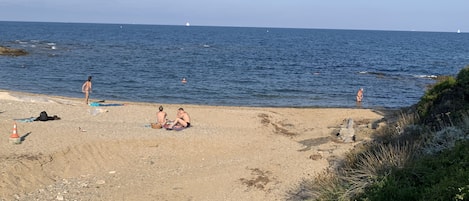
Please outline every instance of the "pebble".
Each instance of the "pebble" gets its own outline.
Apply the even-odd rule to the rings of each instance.
[[[47,186],[39,189],[33,192],[25,193],[20,193],[12,195],[11,200],[20,201],[50,200],[50,201],[54,200],[61,201],[68,200],[72,201],[85,200],[94,200],[98,194],[98,192],[89,189],[92,184],[101,185],[106,183],[104,179],[99,180],[95,177],[86,177],[88,178],[80,177],[82,178],[66,179],[58,180],[57,182]],[[0,201],[4,201],[2,197],[0,197]]]
[[[105,184],[105,181],[103,180],[99,180],[95,182],[97,183],[96,184],[100,185]]]

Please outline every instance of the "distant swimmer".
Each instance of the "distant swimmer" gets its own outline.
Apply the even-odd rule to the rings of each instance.
[[[85,82],[82,86],[82,92],[85,93],[85,103],[88,104],[89,96],[90,92],[91,94],[92,88],[92,81],[91,83],[92,76],[89,76],[87,81],[85,81]]]
[[[185,77],[183,77],[181,81],[183,84],[187,83],[187,81]]]
[[[356,101],[358,102],[362,102],[363,96],[363,88],[360,88],[357,93],[356,97]]]

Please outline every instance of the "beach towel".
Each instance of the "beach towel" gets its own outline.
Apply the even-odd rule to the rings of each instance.
[[[181,131],[187,128],[188,127],[176,126],[175,127],[174,126],[172,130],[179,131]]]
[[[167,130],[171,130],[171,128],[170,127],[173,122],[171,121],[167,121],[165,125],[163,125],[163,129],[164,128]]]
[[[123,106],[126,104],[121,104],[113,103],[115,104],[111,103],[103,103],[95,102],[91,102],[89,105],[93,107],[104,106]]]
[[[14,121],[19,122],[25,122],[25,123],[29,122],[33,122],[36,118],[37,117],[30,117],[28,118],[14,119]]]
[[[181,131],[187,128],[187,127],[180,126],[178,125],[171,128],[169,124],[166,124],[164,128],[167,130]]]

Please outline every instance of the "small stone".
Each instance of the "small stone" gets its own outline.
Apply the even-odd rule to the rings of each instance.
[[[21,144],[21,138],[9,138],[9,142],[12,144]]]
[[[313,154],[312,156],[311,154],[309,158],[313,160],[317,160],[322,159],[322,156],[319,154]]]

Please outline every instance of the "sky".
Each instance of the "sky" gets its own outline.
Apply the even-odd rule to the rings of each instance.
[[[172,25],[183,25],[187,22],[194,26],[224,26],[249,27],[311,28],[324,29],[382,30],[423,31],[446,32],[455,32],[459,29],[463,32],[469,32],[469,0],[463,0],[325,0],[0,0],[0,21],[69,22],[92,23],[139,24]]]

